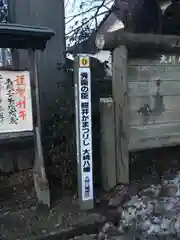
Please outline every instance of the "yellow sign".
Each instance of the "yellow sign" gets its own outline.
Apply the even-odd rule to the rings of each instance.
[[[79,59],[79,63],[80,67],[89,67],[89,57],[87,56],[83,56],[85,57],[80,57]]]

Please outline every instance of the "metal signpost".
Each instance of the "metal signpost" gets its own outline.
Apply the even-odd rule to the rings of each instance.
[[[76,119],[76,135],[77,157],[78,179],[78,193],[80,208],[84,210],[92,209],[94,204],[93,187],[93,176],[92,145],[92,131],[91,108],[91,79],[90,64],[90,60],[89,56],[85,55],[78,55],[75,62],[74,74],[75,84],[75,97]]]

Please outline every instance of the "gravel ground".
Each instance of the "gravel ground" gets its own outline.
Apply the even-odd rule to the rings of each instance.
[[[123,196],[127,194],[127,187],[124,187],[125,190],[120,190],[116,197],[110,199],[108,206],[114,207],[119,215],[118,225],[111,222],[106,222],[101,231],[99,231],[98,235],[85,235],[73,238],[81,240],[87,239],[110,240],[154,240],[158,239],[167,240],[171,240],[180,239],[180,171],[178,171],[179,167],[179,149],[177,148],[172,149],[154,150],[154,153],[148,154],[148,152],[139,154],[136,154],[134,162],[134,177],[139,188],[127,197],[125,201]],[[139,175],[141,175],[142,179],[138,179]],[[147,160],[142,162],[142,158]],[[141,161],[137,160],[141,157]]]

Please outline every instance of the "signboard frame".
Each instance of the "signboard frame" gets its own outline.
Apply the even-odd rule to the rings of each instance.
[[[14,138],[28,136],[32,136],[33,128],[33,121],[32,98],[32,92],[31,87],[30,72],[28,71],[21,71],[6,69],[0,69],[1,83],[2,84],[1,91],[1,100],[0,105],[1,103],[2,117],[2,122],[3,120],[0,130],[0,139],[5,138]],[[8,123],[10,117],[9,110],[9,105],[11,101],[9,99],[8,94],[7,94],[9,90],[7,85],[6,83],[8,79],[10,81],[8,81],[12,86],[12,93],[10,94],[13,101],[14,109],[15,113],[16,123],[12,124]],[[27,126],[26,128],[26,123],[22,126],[20,125],[19,120],[19,113],[21,113],[22,117],[24,117],[26,122],[26,116],[27,118]],[[22,76],[22,80],[20,84],[20,81]]]
[[[28,65],[27,67],[30,72],[31,97],[32,103],[33,131],[30,131],[29,135],[33,136],[34,147],[35,151],[33,165],[33,170],[34,184],[36,192],[37,197],[39,202],[50,206],[50,194],[48,181],[45,172],[44,156],[43,155],[41,133],[41,120],[40,111],[39,90],[37,70],[36,50],[44,50],[47,42],[56,34],[53,30],[48,28],[39,28],[31,26],[26,26],[11,24],[0,24],[0,36],[1,34],[0,43],[0,48],[8,48],[12,49],[12,66],[5,67],[5,69],[3,65],[3,70],[15,70],[14,67],[19,71],[18,50],[16,49],[22,49],[28,51],[28,55],[27,59]],[[19,141],[18,133],[20,134],[20,137],[27,137],[26,132],[15,132],[1,135],[1,144],[7,143],[5,140],[13,137],[13,143]],[[16,57],[13,53],[17,53]]]
[[[94,204],[93,181],[93,171],[92,148],[92,132],[91,99],[91,78],[90,61],[90,57],[84,54],[80,54],[75,58],[74,75],[75,101],[76,123],[76,148],[77,158],[78,194],[80,208],[84,210],[89,210],[93,208]],[[84,105],[87,108],[83,108]]]

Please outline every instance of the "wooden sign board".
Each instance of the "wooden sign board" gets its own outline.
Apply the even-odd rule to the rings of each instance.
[[[28,131],[33,131],[32,105],[31,93],[30,80],[30,75],[28,71],[0,71],[0,133],[8,133]]]
[[[129,150],[145,149],[145,148],[169,146],[180,144],[180,78],[180,56],[161,54],[155,56],[154,59],[143,58],[139,59],[138,58],[129,60],[128,69],[128,85],[129,107]]]

